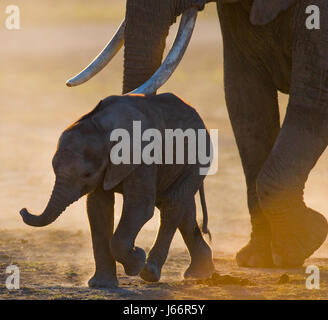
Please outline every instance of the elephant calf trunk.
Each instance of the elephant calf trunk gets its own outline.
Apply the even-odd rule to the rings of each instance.
[[[24,223],[30,226],[39,227],[43,227],[48,225],[55,221],[66,208],[74,202],[80,197],[74,196],[67,197],[68,191],[60,187],[58,183],[56,183],[50,199],[46,208],[42,214],[38,216],[30,213],[25,208],[20,211],[20,215],[22,216]]]
[[[37,227],[43,227],[48,225],[55,221],[57,217],[46,216],[42,215],[38,216],[31,214],[30,214],[26,208],[25,208],[20,211],[20,215],[21,215],[24,222],[26,224],[30,226]]]

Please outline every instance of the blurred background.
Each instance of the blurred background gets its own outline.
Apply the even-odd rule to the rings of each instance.
[[[83,68],[98,54],[114,33],[125,15],[125,1],[109,0],[55,0],[35,0],[31,1],[3,0],[0,4],[0,155],[0,229],[12,232],[17,235],[24,231],[31,235],[40,231],[26,226],[22,223],[18,211],[25,206],[37,214],[41,213],[49,198],[54,179],[51,163],[58,139],[63,130],[83,114],[88,112],[104,97],[122,92],[123,50],[109,66],[89,82],[77,88],[66,88],[65,81]],[[213,236],[213,246],[217,256],[225,255],[232,256],[249,240],[250,226],[246,197],[246,189],[240,161],[224,101],[222,43],[215,5],[210,3],[204,12],[200,13],[192,40],[183,61],[167,84],[162,88],[160,92],[174,92],[196,108],[209,128],[217,128],[219,132],[219,170],[217,174],[206,179],[206,191],[209,215],[209,226]],[[307,184],[305,195],[307,204],[320,211],[328,213],[328,163],[326,151],[313,171]],[[85,198],[73,205],[52,225],[44,230],[59,230],[83,233],[88,240],[88,259],[92,259],[88,224],[85,208]],[[9,31],[5,29],[5,7],[10,4],[19,5],[21,18],[21,30]],[[157,213],[138,236],[137,243],[149,248],[156,236],[159,221]],[[177,29],[177,24],[171,30],[166,49],[171,48]],[[284,115],[288,97],[280,94],[282,120]],[[173,247],[185,248],[179,233],[173,241]],[[117,195],[116,224],[121,212],[121,198]],[[328,252],[325,244],[315,255],[324,255]],[[201,222],[201,211],[198,205],[198,217]]]

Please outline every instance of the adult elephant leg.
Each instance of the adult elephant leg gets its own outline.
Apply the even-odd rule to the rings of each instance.
[[[328,140],[328,61],[327,57],[328,45],[328,12],[325,0],[316,0],[315,2],[321,9],[321,22],[320,30],[309,30],[303,26],[307,17],[306,6],[313,3],[309,0],[300,2],[300,7],[297,12],[295,29],[299,31],[295,35],[296,39],[293,48],[293,63],[290,99],[286,117],[283,125],[273,149],[262,170],[257,183],[261,206],[270,222],[272,231],[272,247],[274,264],[278,266],[290,266],[301,265],[325,240],[327,233],[327,221],[322,215],[306,206],[303,199],[303,191],[309,173],[327,146]]]
[[[236,259],[239,266],[250,267],[268,267],[272,266],[271,250],[271,233],[270,226],[259,205],[259,200],[256,191],[256,179],[263,165],[271,150],[280,128],[279,112],[277,98],[277,93],[266,72],[261,66],[253,66],[251,62],[247,62],[243,56],[238,54],[238,49],[228,44],[225,45],[224,60],[226,101],[230,118],[240,155],[244,172],[246,178],[247,190],[248,206],[251,218],[252,230],[249,243],[237,253]]]
[[[117,287],[118,283],[116,275],[116,264],[111,252],[110,245],[110,241],[113,234],[114,216],[114,193],[110,192],[105,192],[100,186],[98,188],[87,196],[87,209],[91,232],[96,269],[94,276],[90,279],[88,283],[90,287],[103,288],[101,287],[112,288]]]
[[[184,216],[179,226],[179,229],[189,251],[191,261],[190,265],[184,274],[184,278],[202,279],[209,278],[214,271],[214,266],[212,258],[212,252],[210,248],[206,242],[205,242],[196,220],[196,206],[193,200],[188,212]]]
[[[328,230],[327,222],[323,215],[307,207],[303,200],[303,190],[309,173],[327,146],[328,138],[328,120],[320,134],[313,131],[314,119],[321,121],[322,114],[303,114],[296,108],[290,106],[282,129],[275,145],[258,178],[257,189],[262,207],[271,225],[272,235],[272,252],[274,264],[279,267],[298,266],[303,264],[304,260],[320,247],[326,238]]]
[[[146,255],[143,249],[135,246],[135,240],[139,232],[145,223],[150,220],[154,213],[156,193],[156,167],[152,166],[145,166],[141,165],[130,174],[123,182],[123,208],[122,215],[111,242],[111,246],[114,258],[123,265],[124,268],[127,275],[134,276],[138,275],[144,266],[146,258]]]

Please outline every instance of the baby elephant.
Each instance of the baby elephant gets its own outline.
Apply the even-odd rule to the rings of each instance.
[[[179,148],[173,148],[178,145],[179,133],[173,143],[163,142],[159,139],[176,129],[183,133],[192,130],[196,132],[197,143],[200,143],[197,132],[201,129],[206,141],[201,145],[209,151],[211,143],[203,122],[195,110],[172,94],[162,94],[157,96],[146,97],[141,95],[111,96],[100,102],[96,108],[65,130],[59,140],[58,147],[53,159],[53,167],[56,177],[54,188],[48,204],[44,212],[39,216],[32,215],[24,208],[20,213],[25,223],[31,226],[42,227],[54,222],[68,206],[87,194],[87,211],[90,224],[96,269],[94,276],[89,281],[89,287],[117,287],[116,266],[115,260],[123,264],[126,275],[139,275],[147,281],[158,281],[174,234],[179,229],[190,253],[191,263],[185,274],[185,278],[205,278],[210,276],[214,269],[211,250],[203,238],[196,220],[195,194],[200,190],[202,203],[204,211],[203,232],[207,233],[207,216],[203,190],[204,175],[199,175],[204,163],[197,158],[189,160],[191,151],[189,137],[183,136]],[[135,246],[135,239],[144,224],[153,216],[155,206],[159,208],[161,215],[161,222],[156,241],[147,259],[144,250]],[[119,224],[113,235],[114,217],[114,192],[123,194],[123,210]]]

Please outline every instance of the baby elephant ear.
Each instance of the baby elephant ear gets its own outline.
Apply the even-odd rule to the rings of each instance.
[[[252,24],[257,25],[263,25],[267,24],[272,21],[278,16],[280,12],[285,11],[299,0],[254,0],[250,15],[250,19]]]
[[[139,163],[135,164],[133,162],[134,158],[133,156],[134,152],[141,154],[142,146],[137,144],[134,146],[133,142],[134,140],[134,136],[133,121],[127,121],[122,119],[120,122],[120,127],[108,133],[109,142],[108,165],[105,174],[103,185],[105,191],[113,189],[116,186],[126,178],[140,165]],[[128,116],[125,117],[129,118]]]
[[[126,178],[136,169],[138,165],[130,164],[119,164],[117,165],[113,164],[109,164],[109,165],[106,170],[103,185],[103,189],[106,191],[113,189],[116,186]]]
[[[141,140],[141,145],[132,143],[134,142],[133,136],[142,132],[141,128],[145,129],[153,127],[145,114],[141,112],[134,102],[135,100],[126,96],[121,98],[121,102],[117,102],[113,103],[107,108],[93,116],[92,120],[98,129],[105,134],[106,143],[108,144],[108,166],[106,170],[103,185],[104,190],[111,190],[131,174],[141,163],[141,161],[134,161],[138,164],[134,164],[133,157],[134,152],[141,154],[144,144]],[[139,104],[144,103],[148,108],[153,107],[150,105],[148,106],[146,102],[140,101]]]

